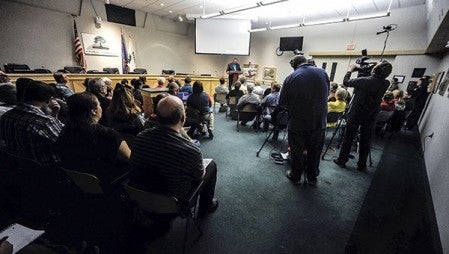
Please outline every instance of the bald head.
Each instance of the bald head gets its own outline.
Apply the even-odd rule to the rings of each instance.
[[[159,101],[156,109],[156,113],[158,117],[159,121],[161,125],[170,126],[176,125],[181,123],[181,127],[185,118],[184,113],[184,106],[182,100],[175,96],[168,96]]]

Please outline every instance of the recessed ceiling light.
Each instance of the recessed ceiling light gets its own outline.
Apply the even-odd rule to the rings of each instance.
[[[160,6],[164,6],[164,3],[160,3]]]
[[[169,13],[170,13],[174,12],[170,10]]]
[[[201,5],[198,7],[203,8],[203,6]]]

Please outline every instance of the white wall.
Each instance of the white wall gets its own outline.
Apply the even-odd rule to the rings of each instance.
[[[449,218],[448,214],[449,208],[449,204],[448,200],[449,194],[449,157],[446,152],[449,151],[449,133],[448,129],[449,125],[449,94],[446,90],[445,95],[433,94],[429,102],[428,108],[422,118],[420,126],[421,140],[424,151],[424,156],[436,217],[442,245],[444,253],[449,253]],[[446,54],[437,70],[447,72],[449,68],[449,54]],[[433,134],[432,138],[427,136]]]
[[[308,58],[310,51],[344,51],[347,44],[352,42],[356,44],[356,52],[366,48],[369,54],[370,51],[381,51],[384,45],[386,34],[376,35],[376,32],[384,30],[381,27],[391,24],[397,24],[398,28],[390,33],[387,43],[386,50],[424,50],[427,46],[427,39],[425,31],[426,27],[426,5],[421,5],[397,10],[393,10],[390,17],[375,19],[308,27],[304,27],[297,29],[287,29],[264,32],[252,33],[251,55],[250,59],[252,63],[257,63],[262,66],[274,66],[278,68],[278,81],[282,82],[287,75],[291,72],[289,61],[293,54],[292,52],[286,52],[281,56],[276,56],[275,50],[279,45],[279,38],[285,36],[304,36],[303,51]],[[396,73],[396,68],[401,71],[396,74],[402,73],[411,73],[415,67],[419,67],[433,65],[431,58],[422,56],[399,56],[395,59],[389,57],[383,58],[392,62],[394,66],[392,74]],[[356,57],[315,57],[318,67],[323,62],[328,62],[327,70],[330,74],[331,62],[338,62],[335,81],[341,83],[349,64],[355,62]],[[374,57],[368,61],[378,61],[380,57]],[[404,65],[403,58],[412,63]],[[395,60],[399,60],[399,65],[395,64]],[[260,74],[258,78],[263,78]]]
[[[348,43],[355,42],[357,51],[365,48],[369,51],[381,51],[386,34],[376,35],[386,24],[398,24],[398,30],[391,31],[386,50],[406,50],[425,49],[438,27],[449,6],[449,0],[428,0],[426,6],[417,6],[399,10],[393,10],[390,17],[371,20],[256,33],[251,34],[251,56],[239,56],[239,62],[259,64],[259,80],[264,67],[277,67],[277,81],[281,83],[291,71],[289,61],[293,54],[287,51],[283,56],[276,56],[275,51],[279,44],[279,38],[283,36],[304,36],[304,52],[307,57],[311,51],[343,51]],[[178,72],[199,74],[208,73],[217,76],[224,75],[226,64],[233,56],[205,55],[194,54],[194,25],[160,18],[149,14],[145,23],[145,13],[136,11],[137,27],[125,26],[107,22],[103,2],[93,1],[103,21],[101,28],[96,28],[93,20],[95,15],[89,1],[84,1],[81,16],[77,20],[79,33],[108,34],[119,44],[121,30],[134,39],[137,56],[137,66],[147,68],[150,73],[160,73],[162,69],[173,69]],[[67,10],[57,11],[35,7],[6,0],[0,0],[0,33],[2,37],[0,55],[0,63],[25,63],[34,69],[42,66],[54,71],[63,67],[75,65],[73,54],[73,28],[72,19]],[[420,126],[424,148],[424,156],[429,178],[437,220],[444,252],[449,254],[449,203],[446,199],[449,195],[449,157],[445,154],[449,149],[449,133],[447,129],[449,125],[449,101],[447,91],[444,96],[433,95]],[[430,75],[439,71],[449,71],[449,54],[442,60],[436,56],[421,56],[409,55],[385,58],[393,63],[393,74],[406,75],[403,89],[410,79],[413,68],[427,68],[426,74]],[[340,82],[349,64],[355,61],[354,57],[320,57],[315,59],[319,67],[322,62],[327,62],[329,72],[333,61],[338,63],[335,81]],[[87,56],[88,69],[101,69],[105,67],[121,67],[121,57]],[[424,137],[434,132],[432,140]],[[32,3],[41,2],[46,0],[36,0]],[[77,6],[80,1],[73,1]],[[373,61],[379,60],[374,56]]]
[[[376,35],[376,31],[381,31],[383,26],[393,23],[398,24],[398,29],[391,33],[386,50],[424,49],[427,45],[427,38],[424,32],[425,28],[426,7],[422,5],[393,11],[390,17],[370,20],[275,31],[254,33],[251,36],[251,49],[250,56],[239,56],[239,63],[251,62],[259,65],[258,79],[262,79],[262,71],[264,67],[274,67],[278,68],[277,81],[281,83],[291,71],[289,60],[293,56],[292,52],[285,52],[283,56],[276,56],[275,51],[279,44],[279,38],[283,36],[304,36],[304,50],[306,57],[310,51],[343,51],[348,43],[355,42],[357,51],[366,48],[368,52],[382,50],[385,34]],[[81,16],[77,18],[78,29],[80,33],[107,35],[113,38],[115,43],[120,43],[120,34],[122,29],[126,39],[131,35],[135,45],[137,66],[147,68],[149,73],[160,73],[162,69],[173,69],[178,72],[199,74],[206,73],[218,76],[225,75],[225,66],[232,56],[209,55],[194,54],[194,24],[181,23],[148,14],[145,22],[145,13],[136,11],[137,28],[107,22],[103,1],[93,1],[96,9],[103,22],[100,28],[96,28],[94,22],[95,15],[89,1],[84,1]],[[0,1],[0,12],[2,23],[9,25],[0,27],[4,49],[0,51],[0,63],[26,63],[32,68],[44,67],[54,71],[63,67],[76,65],[73,55],[73,30],[72,19],[69,14],[30,6],[6,0]],[[435,70],[433,57],[421,56],[399,56],[395,58],[385,57],[394,64],[393,74],[409,75],[414,67],[425,67]],[[116,57],[86,56],[88,68],[100,70],[104,67],[117,67],[121,70],[121,55]],[[349,64],[355,62],[355,57],[315,58],[320,67],[322,62],[328,62],[328,73],[332,62],[338,63],[335,81],[340,83]],[[373,61],[380,60],[374,57]]]
[[[449,0],[427,0],[426,3],[426,14],[427,20],[426,24],[427,28],[427,39],[430,43],[431,40],[434,36],[443,19],[447,13],[449,8]]]

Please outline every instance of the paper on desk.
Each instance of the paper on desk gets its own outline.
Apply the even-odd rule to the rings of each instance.
[[[6,236],[8,236],[7,241],[13,245],[13,254],[17,253],[17,252],[30,243],[40,236],[46,231],[42,230],[35,230],[16,223],[8,227],[1,232],[0,233],[0,239]]]

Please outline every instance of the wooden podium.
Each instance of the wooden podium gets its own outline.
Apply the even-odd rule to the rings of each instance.
[[[234,84],[237,80],[238,82],[239,76],[239,75],[243,73],[242,71],[229,71],[229,77],[230,85],[231,87],[233,83]]]

